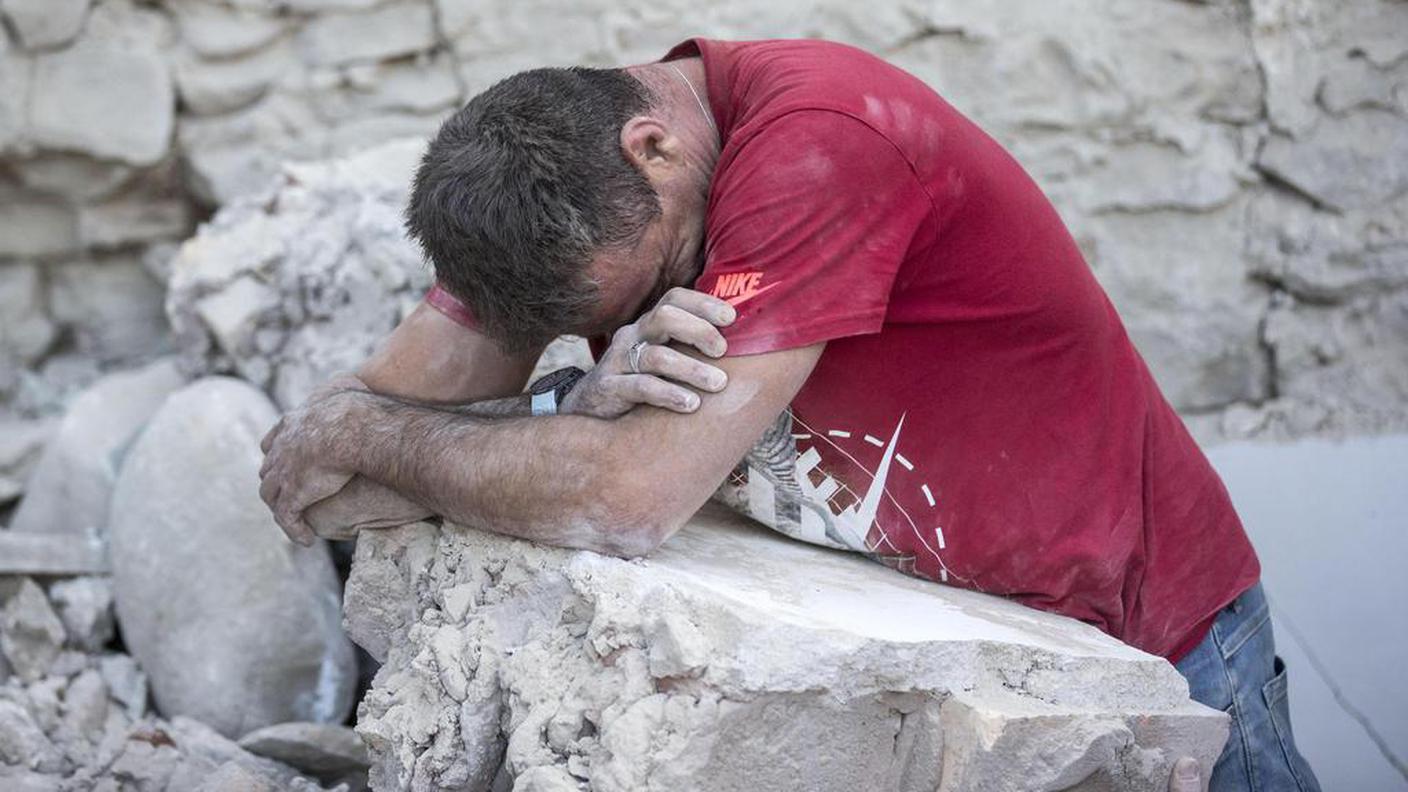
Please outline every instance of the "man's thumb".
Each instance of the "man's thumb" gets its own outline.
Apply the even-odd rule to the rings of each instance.
[[[1182,757],[1173,766],[1169,782],[1169,792],[1202,792],[1202,779],[1200,767],[1198,761],[1191,757]]]

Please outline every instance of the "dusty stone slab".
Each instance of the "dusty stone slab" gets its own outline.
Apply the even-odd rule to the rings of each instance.
[[[301,722],[290,722],[262,728],[245,735],[238,741],[240,747],[254,754],[285,763],[313,775],[324,776],[365,771],[368,765],[366,746],[352,729],[336,724]]]
[[[97,538],[71,534],[63,535],[49,535],[0,529],[0,574],[74,575],[104,573],[109,568],[103,543]]]
[[[1172,761],[1189,754],[1210,767],[1227,736],[1226,716],[1190,701],[1186,683],[1173,667],[1082,624],[994,598],[905,577],[862,558],[788,541],[711,506],[648,560],[636,562],[544,547],[473,530],[423,524],[361,534],[346,598],[346,623],[355,640],[387,658],[359,712],[358,730],[371,749],[373,786],[400,789],[412,781],[454,789],[487,789],[495,776],[533,788],[570,790],[579,780],[598,790],[683,790],[1028,789],[1028,775],[1071,787],[1163,790]],[[974,775],[996,765],[1008,770],[979,784]]]

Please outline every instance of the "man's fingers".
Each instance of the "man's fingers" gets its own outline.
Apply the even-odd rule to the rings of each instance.
[[[648,374],[622,375],[614,378],[619,397],[628,402],[635,404],[647,404],[680,413],[690,413],[699,407],[699,396],[686,388]]]
[[[284,419],[280,418],[275,424],[263,437],[260,444],[261,451],[267,454],[272,446],[275,439],[284,426]]]
[[[736,309],[725,300],[706,293],[682,287],[675,287],[667,292],[660,300],[660,305],[671,305],[682,309],[717,326],[727,326],[736,319]]]
[[[1200,766],[1197,760],[1191,757],[1182,757],[1174,765],[1170,774],[1169,787],[1169,792],[1201,792],[1203,787]]]
[[[700,390],[715,392],[722,390],[727,383],[727,377],[723,370],[698,360],[666,346],[652,345],[644,348],[640,355],[640,365],[643,372],[661,376]]]
[[[664,344],[673,340],[691,346],[712,357],[720,357],[727,351],[727,344],[717,328],[711,322],[674,305],[660,305],[649,313],[641,322],[640,337],[654,344]]]

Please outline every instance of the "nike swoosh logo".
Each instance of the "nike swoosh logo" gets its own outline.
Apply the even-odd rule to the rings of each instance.
[[[743,294],[727,299],[726,302],[735,307],[769,290],[779,283],[775,282],[761,288],[757,288]]]

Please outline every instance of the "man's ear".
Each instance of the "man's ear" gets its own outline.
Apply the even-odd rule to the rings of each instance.
[[[620,135],[620,142],[623,152],[627,159],[649,176],[651,172],[663,167],[667,168],[676,164],[681,150],[678,139],[668,131],[660,120],[652,116],[634,116],[623,125]]]

